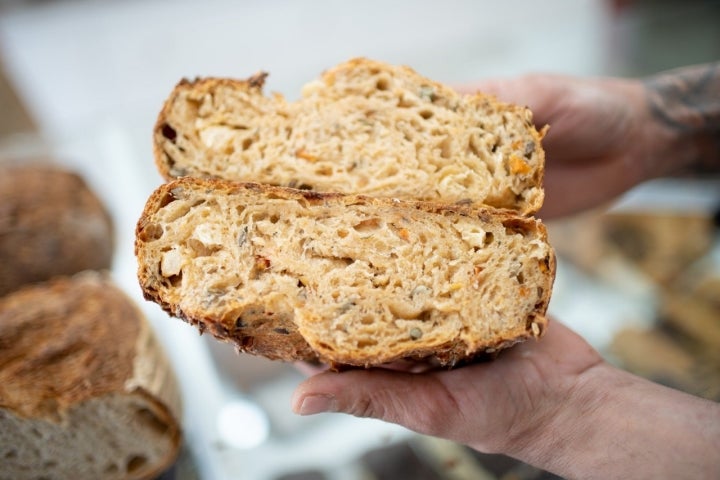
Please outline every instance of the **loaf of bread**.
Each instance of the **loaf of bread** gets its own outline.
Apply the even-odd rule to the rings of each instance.
[[[65,277],[20,289],[0,299],[0,480],[42,479],[152,479],[173,464],[180,445],[179,412],[179,392],[165,357],[158,345],[149,326],[131,301],[103,275],[95,272],[84,272],[72,277]]]
[[[99,199],[81,177],[60,167],[47,164],[0,164],[0,296],[27,284],[44,281],[58,275],[69,275],[88,269],[101,270],[111,267],[113,252],[113,227],[111,217]]]
[[[161,186],[148,201],[137,227],[135,249],[139,264],[139,279],[146,298],[160,304],[165,310],[237,346],[239,350],[282,360],[316,360],[335,365],[371,366],[402,359],[436,358],[442,365],[451,365],[482,352],[491,352],[542,333],[555,270],[554,255],[541,222],[505,210],[317,192],[282,187],[186,177]]]
[[[461,95],[446,86],[423,77],[408,67],[394,66],[366,59],[354,59],[326,71],[319,79],[304,86],[301,99],[290,103],[277,93],[270,97],[263,95],[264,72],[245,80],[210,78],[180,82],[165,103],[154,129],[154,147],[157,166],[166,179],[185,176],[208,177],[327,191],[416,200],[485,204],[529,214],[538,211],[543,201],[544,153],[540,143],[545,130],[537,132],[529,109],[503,103],[488,95]]]

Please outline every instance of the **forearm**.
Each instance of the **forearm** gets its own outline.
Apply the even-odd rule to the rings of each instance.
[[[651,76],[644,81],[649,115],[663,141],[654,144],[652,138],[648,139],[650,147],[656,147],[656,154],[649,161],[658,161],[657,165],[649,165],[657,175],[720,172],[720,62],[710,64],[683,68]]]
[[[613,368],[605,363],[587,373],[554,418],[544,427],[517,445],[517,451],[510,453],[519,458],[568,478],[720,478],[720,405],[660,386]]]

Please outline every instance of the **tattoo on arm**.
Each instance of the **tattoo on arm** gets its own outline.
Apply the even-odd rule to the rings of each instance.
[[[720,62],[710,64],[684,68],[662,73],[648,78],[645,83],[649,108],[654,118],[661,124],[675,132],[697,150],[696,157],[690,166],[691,173],[701,173],[720,172]]]

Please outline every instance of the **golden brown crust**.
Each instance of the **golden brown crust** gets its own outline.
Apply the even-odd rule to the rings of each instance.
[[[18,461],[36,461],[40,457],[49,458],[58,468],[57,472],[98,470],[89,458],[57,459],[58,452],[75,455],[81,449],[106,451],[119,448],[111,444],[85,445],[79,440],[76,446],[56,445],[64,438],[98,438],[98,432],[113,428],[112,422],[121,419],[134,421],[136,430],[122,425],[139,442],[154,441],[157,449],[142,463],[128,471],[122,478],[154,478],[172,464],[179,451],[181,436],[179,421],[179,391],[163,353],[154,342],[153,333],[137,308],[111,281],[107,275],[96,272],[83,272],[72,277],[60,277],[52,281],[25,287],[0,299],[0,414],[4,427],[19,429],[15,444],[8,445],[5,437],[0,448],[3,452],[17,452],[7,467],[15,471]],[[27,449],[28,442],[34,441],[23,430],[47,435],[41,448],[34,453]],[[128,451],[115,451],[115,460],[121,464]],[[33,465],[42,471],[53,467]],[[85,432],[81,428],[95,429]]]
[[[506,229],[533,233],[543,242],[547,242],[547,233],[543,224],[531,218],[521,217],[510,211],[480,208],[464,205],[406,201],[333,193],[323,193],[249,183],[236,183],[213,179],[202,179],[186,177],[163,185],[152,194],[137,225],[135,251],[140,265],[138,275],[146,299],[156,302],[170,314],[180,318],[221,340],[233,343],[242,351],[287,361],[305,360],[339,364],[367,366],[379,363],[377,358],[360,358],[351,353],[336,352],[331,356],[312,348],[293,322],[292,312],[271,311],[262,303],[245,307],[229,321],[202,310],[183,310],[179,300],[168,293],[169,286],[157,268],[157,258],[146,258],[146,244],[154,240],[159,233],[153,217],[157,211],[174,200],[184,190],[202,190],[221,196],[247,192],[266,198],[295,200],[310,205],[329,205],[336,206],[369,205],[399,209],[411,209],[432,214],[462,215],[486,221],[494,220],[502,222]],[[542,296],[524,323],[514,330],[500,332],[485,342],[481,348],[469,355],[467,344],[459,339],[443,345],[404,351],[395,358],[383,358],[382,362],[404,359],[420,359],[432,357],[444,365],[453,365],[474,355],[498,350],[530,337],[539,337],[544,333],[547,321],[544,315],[550,298],[555,270],[555,259],[551,251],[544,264],[547,279]]]
[[[0,296],[29,283],[44,281],[58,275],[70,275],[86,269],[102,270],[110,267],[113,253],[113,227],[111,217],[99,199],[89,188],[81,177],[60,167],[47,164],[13,164],[0,166],[0,250],[3,254],[0,264]]]
[[[26,287],[3,298],[0,302],[0,396],[2,407],[15,409],[26,417],[49,415],[92,397],[122,391],[127,380],[132,377],[135,345],[140,329],[137,310],[127,298],[105,280],[99,282],[96,275],[81,275],[71,278],[60,278],[49,283]]]
[[[179,176],[170,173],[175,161],[163,150],[163,144],[166,139],[173,139],[177,133],[167,121],[170,112],[177,98],[187,91],[194,91],[201,95],[215,91],[218,87],[223,85],[240,90],[261,89],[264,83],[265,73],[262,82],[257,82],[257,74],[244,80],[210,77],[203,78],[199,77],[192,80],[184,78],[180,80],[164,103],[153,128],[153,151],[156,167],[165,180],[169,181]]]

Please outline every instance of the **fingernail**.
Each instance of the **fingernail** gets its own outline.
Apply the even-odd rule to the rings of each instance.
[[[326,412],[333,412],[337,410],[335,397],[331,395],[309,395],[303,399],[298,413],[301,415],[311,415]]]

